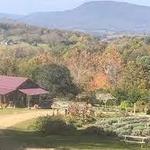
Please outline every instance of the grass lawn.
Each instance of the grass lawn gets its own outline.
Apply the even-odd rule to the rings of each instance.
[[[107,137],[103,137],[90,135],[84,135],[79,132],[75,133],[75,135],[63,136],[65,135],[60,135],[42,136],[36,133],[35,132],[32,127],[31,127],[35,120],[36,119],[31,119],[33,120],[28,120],[17,124],[13,127],[8,129],[2,130],[0,130],[0,150],[25,150],[25,148],[43,149],[44,148],[55,148],[59,150],[80,150],[78,149],[85,150],[141,150],[140,145],[134,145],[126,144],[122,142],[116,138]],[[30,110],[24,109],[3,109],[5,110],[0,110],[0,115],[3,114],[8,114],[24,112],[28,111]],[[143,148],[143,150],[147,150],[150,149],[150,148]]]
[[[52,136],[42,137],[33,133],[29,132],[7,131],[9,130],[5,131],[5,136],[2,138],[0,138],[0,143],[2,150],[10,150],[11,147],[11,150],[21,150],[21,147],[31,148],[36,148],[34,149],[43,148],[63,148],[63,150],[76,150],[80,149],[85,150],[136,150],[140,149],[140,146],[133,145],[129,145],[122,143],[121,142],[111,138],[107,138],[90,136],[82,136],[78,135],[70,136]]]
[[[16,109],[11,108],[1,109],[0,107],[0,115],[5,115],[12,114],[16,114],[22,112],[27,112],[28,110],[24,108],[14,108]]]
[[[30,121],[23,122],[15,125],[15,127],[11,129],[7,130],[2,130],[0,133],[1,133],[0,140],[0,150],[10,150],[21,150],[25,148],[43,149],[44,148],[55,148],[61,150],[79,150],[77,149],[86,150],[139,150],[141,146],[136,145],[132,145],[126,144],[114,138],[106,137],[93,136],[89,135],[87,136],[79,134],[68,136],[59,135],[59,136],[54,135],[48,136],[41,136],[37,134],[32,130],[28,127],[35,121],[33,120],[28,120]],[[146,147],[145,149],[142,150],[146,150]]]
[[[49,110],[41,109],[37,109],[39,110],[34,109],[30,109],[30,110],[27,108],[9,108],[1,109],[0,107],[0,115],[3,115],[16,114],[30,112],[42,112],[46,111],[45,112]]]

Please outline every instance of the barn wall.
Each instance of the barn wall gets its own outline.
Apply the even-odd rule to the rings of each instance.
[[[16,91],[16,95],[15,104],[16,107],[26,107],[26,95],[20,92],[21,91]]]
[[[22,107],[20,108],[25,107],[26,107],[26,95],[16,90],[16,91],[10,93],[6,95],[0,96],[0,104],[6,104],[4,105],[9,106],[10,103],[12,105],[10,106]]]

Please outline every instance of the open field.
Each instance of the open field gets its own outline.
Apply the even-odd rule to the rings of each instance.
[[[80,149],[85,150],[138,150],[140,146],[131,145],[127,145],[119,141],[114,139],[101,137],[92,136],[82,136],[78,135],[70,136],[52,136],[42,137],[31,132],[24,132],[13,130],[7,131],[9,130],[5,130],[3,134],[5,134],[4,135],[0,137],[0,141],[1,149],[4,150],[14,150],[23,150],[28,148],[41,149],[48,149],[52,148],[70,150],[76,150]],[[145,150],[147,149],[142,149]]]
[[[40,116],[51,115],[52,115],[52,110],[35,110],[19,109],[7,109],[5,110],[1,110],[0,113],[0,128],[3,129],[11,127],[18,123],[23,122],[27,120],[36,118]]]
[[[13,114],[17,114],[21,112],[21,113],[26,112],[30,111],[29,110],[20,108],[14,108],[16,109],[9,108],[11,109],[7,108],[5,109],[0,109],[0,116],[3,115]]]
[[[0,134],[0,150],[36,150],[40,149],[47,150],[55,149],[64,150],[76,150],[80,149],[85,150],[136,150],[140,149],[140,145],[134,145],[126,144],[122,142],[120,142],[120,140],[116,138],[104,137],[100,136],[86,135],[80,134],[83,132],[79,130],[75,134],[75,135],[68,136],[60,135],[42,136],[36,133],[31,127],[35,119],[39,116],[43,116],[48,114],[52,114],[52,110],[32,110],[16,109],[13,114],[12,112],[11,114],[11,110],[4,112],[0,114],[0,123],[1,127]],[[146,150],[146,148],[144,149],[142,150]]]

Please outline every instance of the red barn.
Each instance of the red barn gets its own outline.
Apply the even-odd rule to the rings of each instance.
[[[39,104],[40,102],[41,96],[46,95],[48,95],[48,91],[47,91],[39,86],[39,85],[35,83],[31,80],[27,78],[21,77],[2,76],[0,74],[0,105],[4,104],[7,106],[11,104],[12,105],[19,107],[27,107],[34,106],[34,104]]]

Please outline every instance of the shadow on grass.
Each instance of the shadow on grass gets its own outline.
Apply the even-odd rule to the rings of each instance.
[[[76,150],[81,149],[88,150],[137,150],[139,146],[127,145],[121,142],[116,138],[104,137],[89,135],[84,135],[79,131],[73,135],[56,135],[46,136],[42,136],[34,132],[21,131],[13,129],[5,130],[0,130],[0,150],[28,150],[32,149],[36,150],[41,149],[49,149],[53,148],[56,150]]]

